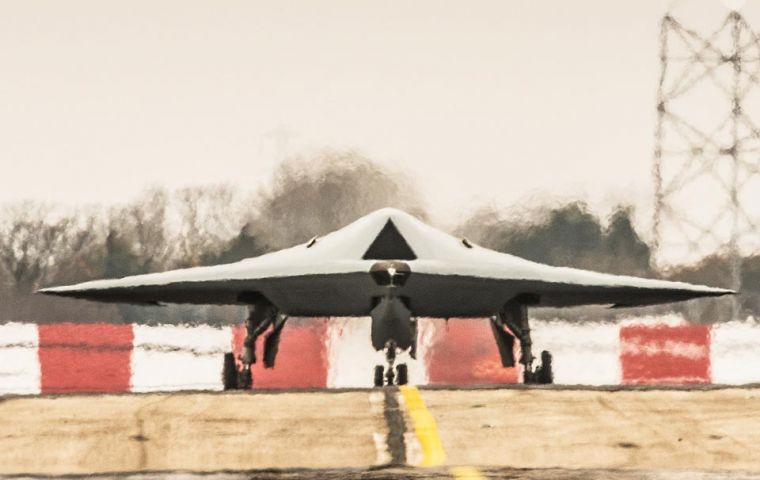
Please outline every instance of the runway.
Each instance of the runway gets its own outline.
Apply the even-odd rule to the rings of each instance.
[[[576,388],[526,388],[436,389],[406,387],[378,389],[259,392],[36,396],[6,397],[0,401],[0,475],[96,475],[146,479],[179,477],[284,479],[289,478],[501,478],[556,479],[595,478],[760,478],[760,458],[755,454],[760,443],[760,388],[649,389],[645,388],[584,389]]]

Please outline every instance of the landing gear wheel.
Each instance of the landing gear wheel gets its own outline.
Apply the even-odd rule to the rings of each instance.
[[[541,354],[542,361],[541,366],[537,369],[536,376],[536,382],[540,384],[553,384],[552,354],[544,349]]]
[[[377,387],[382,387],[384,383],[384,367],[381,365],[377,365],[374,369],[374,386]]]
[[[408,382],[408,370],[406,364],[403,363],[396,366],[396,375],[397,385],[406,385]]]
[[[385,373],[386,385],[387,385],[391,386],[395,384],[395,376],[394,369],[392,368],[388,368]]]
[[[224,390],[234,390],[238,389],[238,373],[234,355],[233,353],[229,352],[224,354],[223,375],[223,386]]]
[[[242,370],[238,372],[238,388],[243,390],[247,390],[252,388],[253,384],[253,379],[251,370],[249,366],[244,366]]]

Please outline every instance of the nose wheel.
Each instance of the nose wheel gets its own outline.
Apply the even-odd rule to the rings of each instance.
[[[374,387],[381,387],[385,385],[391,386],[394,385],[406,385],[408,382],[408,369],[406,364],[402,363],[395,365],[397,350],[397,345],[395,341],[389,340],[385,346],[386,366],[380,365],[376,365],[374,369],[373,381]]]
[[[374,369],[374,376],[373,383],[375,387],[382,387],[384,384],[384,367],[381,365],[376,365]]]

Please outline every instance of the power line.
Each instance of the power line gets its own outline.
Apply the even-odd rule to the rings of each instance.
[[[686,27],[668,13],[661,21],[660,40],[661,71],[658,86],[656,140],[653,171],[655,185],[654,236],[658,263],[688,263],[716,253],[730,258],[732,287],[740,291],[742,255],[755,251],[760,247],[760,202],[752,199],[760,190],[760,60],[760,38],[738,11],[731,11],[716,28],[705,34]],[[738,302],[734,303],[733,319],[738,315]]]

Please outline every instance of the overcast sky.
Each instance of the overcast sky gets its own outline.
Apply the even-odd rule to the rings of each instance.
[[[659,71],[658,28],[669,2],[651,0],[419,1],[304,0],[298,1],[72,1],[0,0],[0,202],[29,198],[76,204],[82,202],[108,203],[129,199],[151,184],[173,187],[212,182],[230,182],[254,187],[266,182],[278,155],[277,131],[286,131],[285,154],[303,153],[324,147],[355,149],[374,159],[415,175],[435,220],[452,223],[480,204],[507,205],[542,197],[585,199],[602,208],[620,202],[634,203],[646,213],[652,205],[651,173],[656,88]],[[704,0],[677,4],[708,23],[717,22],[729,11],[717,1]],[[757,25],[760,1],[750,0],[742,12]]]

